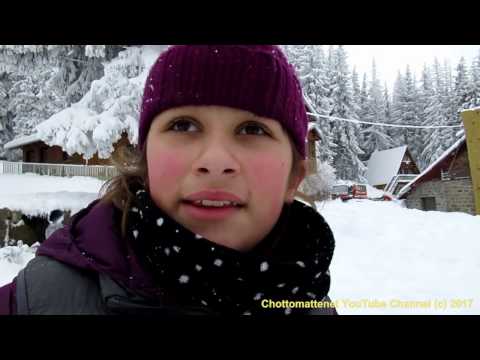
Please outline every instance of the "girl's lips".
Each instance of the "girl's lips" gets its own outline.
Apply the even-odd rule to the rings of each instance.
[[[199,220],[221,220],[231,216],[241,210],[242,207],[229,206],[221,207],[207,207],[197,206],[190,202],[186,201],[182,201],[181,204],[184,208],[188,215]]]

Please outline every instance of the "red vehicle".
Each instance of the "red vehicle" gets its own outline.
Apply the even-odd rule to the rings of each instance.
[[[332,199],[340,198],[343,201],[347,201],[351,199],[367,199],[367,190],[366,185],[362,184],[354,184],[352,185],[338,185],[333,187],[332,195]]]

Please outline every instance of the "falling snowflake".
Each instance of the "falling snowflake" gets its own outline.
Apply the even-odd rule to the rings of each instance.
[[[217,259],[214,261],[214,265],[218,266],[219,268],[223,263],[224,262],[220,259]]]
[[[158,226],[162,226],[162,225],[164,221],[165,220],[161,217],[157,219],[157,224]]]
[[[133,234],[136,239],[137,237],[139,232],[137,230],[133,230]]]
[[[179,282],[183,284],[188,283],[189,279],[189,276],[184,274],[180,276],[179,281]]]
[[[261,263],[260,267],[260,271],[263,272],[267,271],[269,267],[268,262],[265,261]]]
[[[297,261],[296,264],[301,267],[304,268],[305,268],[305,263],[302,261]]]

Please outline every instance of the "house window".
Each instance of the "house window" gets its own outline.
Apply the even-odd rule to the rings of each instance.
[[[421,199],[422,205],[422,209],[426,211],[433,210],[437,210],[435,197],[424,197],[422,198]]]

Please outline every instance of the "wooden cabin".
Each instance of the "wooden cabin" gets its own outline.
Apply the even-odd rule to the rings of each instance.
[[[408,208],[413,208],[422,210],[453,211],[465,212],[474,215],[475,209],[474,193],[468,156],[468,150],[464,135],[454,144],[442,154],[439,158],[412,181],[404,187],[398,197],[404,199]]]
[[[121,139],[113,145],[114,151],[111,157],[106,159],[99,158],[97,153],[91,159],[87,160],[81,155],[77,153],[69,155],[59,146],[50,146],[39,139],[38,135],[35,134],[28,136],[17,138],[4,145],[4,149],[21,149],[23,154],[22,161],[28,163],[68,164],[75,165],[112,165],[112,159],[116,154],[120,146],[129,146],[130,145],[127,134],[123,132]]]
[[[420,172],[411,154],[406,145],[382,151],[375,151],[371,156],[367,164],[367,172],[366,177],[369,184],[377,189],[385,191],[395,195],[399,193],[402,188],[417,176]]]

